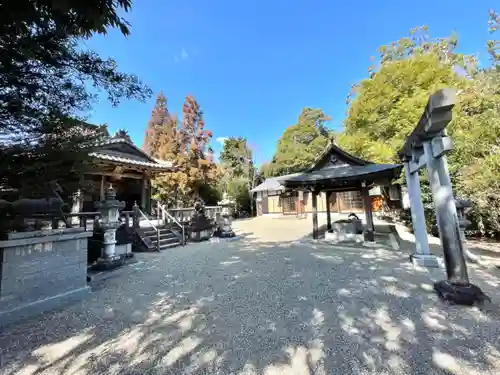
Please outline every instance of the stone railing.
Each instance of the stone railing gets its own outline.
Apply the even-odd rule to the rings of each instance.
[[[179,222],[183,224],[189,223],[195,212],[194,207],[190,207],[186,208],[181,208],[167,209],[168,213],[172,216]],[[211,220],[216,220],[217,213],[221,213],[223,207],[219,206],[205,206],[204,208],[206,216]]]

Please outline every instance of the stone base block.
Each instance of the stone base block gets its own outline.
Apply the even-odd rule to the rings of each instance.
[[[210,239],[213,235],[213,229],[203,229],[205,230],[193,231],[190,234],[190,240],[195,242],[199,242],[204,241]]]
[[[115,251],[116,255],[130,257],[130,255],[131,253],[133,257],[132,250],[132,244],[130,243],[126,244],[118,245],[115,246]]]
[[[235,236],[235,234],[232,229],[228,228],[222,228],[224,229],[219,229],[213,234],[216,236],[222,238],[231,238]]]
[[[0,303],[0,326],[4,326],[21,321],[21,320],[32,317],[45,312],[59,309],[73,303],[78,302],[89,295],[91,291],[90,286],[85,286],[85,287],[56,295],[37,301],[16,306],[16,308],[7,310],[2,310],[2,303]]]
[[[414,254],[410,255],[410,261],[411,261],[413,265],[417,266],[433,268],[439,268],[441,267],[441,263],[440,263],[438,258],[434,255],[428,254]]]
[[[461,305],[471,306],[475,304],[481,304],[487,301],[491,301],[489,297],[485,295],[481,289],[477,286],[473,284],[463,285],[459,285],[451,284],[449,281],[445,280],[444,281],[440,281],[434,284],[434,288],[439,297],[443,300],[450,303]]]
[[[336,231],[331,232],[326,232],[325,235],[325,240],[331,242],[336,242],[334,243],[347,241],[351,242],[362,243],[364,242],[364,238],[363,234],[358,234],[346,232]]]
[[[112,257],[104,258],[100,258],[90,267],[94,270],[111,270],[120,267],[124,265],[124,257],[116,256]]]

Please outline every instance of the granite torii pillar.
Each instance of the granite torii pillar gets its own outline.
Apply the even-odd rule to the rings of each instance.
[[[422,117],[414,130],[408,138],[400,155],[404,160],[412,213],[412,219],[418,242],[417,253],[411,259],[423,259],[423,263],[432,257],[428,251],[427,232],[423,233],[425,222],[418,178],[418,171],[423,168],[427,169],[429,181],[432,191],[433,199],[436,210],[436,216],[448,279],[434,284],[435,290],[442,299],[459,304],[470,305],[488,299],[480,288],[469,282],[458,218],[447,163],[446,155],[452,148],[451,139],[446,136],[445,129],[452,119],[452,109],[456,100],[455,90],[445,89],[435,93],[430,97]]]

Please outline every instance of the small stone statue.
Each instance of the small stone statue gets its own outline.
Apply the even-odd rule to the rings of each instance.
[[[199,200],[194,203],[194,213],[190,221],[188,228],[190,235],[190,239],[194,241],[201,241],[209,239],[213,234],[213,228],[214,226],[209,218],[205,214],[205,210],[203,201]]]

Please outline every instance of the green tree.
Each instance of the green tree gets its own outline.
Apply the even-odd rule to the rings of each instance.
[[[494,39],[489,41],[488,42],[487,47],[493,62],[498,70],[500,67],[500,41]],[[488,20],[489,28],[490,33],[496,33],[500,28],[500,15],[498,15],[496,11],[492,9],[489,12],[489,22]]]
[[[82,150],[87,146],[91,146],[101,135],[99,129],[87,126],[80,115],[88,110],[97,97],[95,93],[102,89],[115,106],[123,98],[143,99],[149,95],[149,91],[136,76],[119,72],[115,60],[104,59],[92,51],[83,49],[79,42],[95,34],[106,33],[108,28],[119,28],[124,35],[129,34],[128,25],[117,13],[130,10],[130,0],[84,2],[66,0],[57,3],[25,0],[17,1],[8,0],[0,3],[0,44],[2,48],[0,55],[0,136],[2,142],[0,153],[0,169],[7,172],[2,173],[2,183],[19,188],[23,195],[28,195],[39,182],[51,178],[55,169],[62,176],[73,176],[78,179],[88,162],[88,154]],[[94,87],[93,93],[88,88],[90,83]]]
[[[326,128],[325,123],[330,118],[320,109],[304,108],[299,116],[297,124],[288,127],[278,142],[277,150],[271,162],[265,167],[264,174],[268,176],[277,176],[290,173],[298,172],[310,167],[319,154],[324,150],[330,139],[331,135],[330,131]]]
[[[256,178],[256,169],[254,166],[252,151],[247,142],[247,139],[242,137],[231,137],[225,141],[220,157],[221,167],[223,171],[223,176],[220,183],[220,190],[228,192],[233,199],[235,199],[237,212],[245,211],[251,214],[253,202],[250,191],[254,186]]]
[[[493,230],[497,215],[495,207],[499,207],[492,199],[492,193],[498,185],[498,139],[500,139],[499,74],[495,69],[478,70],[474,57],[461,54],[456,51],[458,41],[456,37],[432,39],[425,28],[413,29],[408,37],[380,48],[380,64],[371,69],[368,77],[355,86],[349,100],[348,116],[344,123],[344,132],[338,139],[340,146],[356,155],[372,161],[385,163],[398,162],[396,154],[418,122],[429,96],[435,91],[445,87],[453,87],[459,91],[459,101],[454,110],[454,119],[447,129],[454,142],[454,149],[448,158],[451,177],[457,194],[466,196],[475,202],[475,216]],[[434,219],[433,211],[427,210],[429,222]],[[426,207],[430,209],[430,197],[425,195]],[[425,174],[423,175],[425,189]]]

